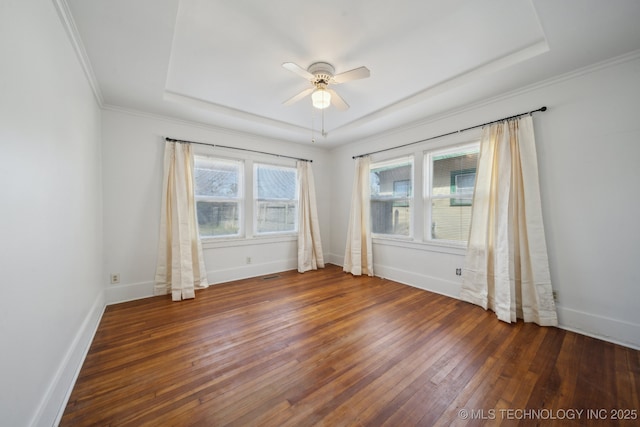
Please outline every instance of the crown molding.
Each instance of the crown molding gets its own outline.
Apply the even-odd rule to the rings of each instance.
[[[104,100],[99,85],[80,35],[67,2],[66,0],[52,0],[54,6],[65,30],[82,68],[86,78],[91,88],[97,103],[102,108],[104,105]]]

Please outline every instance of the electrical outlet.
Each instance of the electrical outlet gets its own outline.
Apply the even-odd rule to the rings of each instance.
[[[456,268],[456,275],[458,276],[462,276],[462,269],[460,268]]]
[[[112,284],[116,284],[120,282],[120,274],[118,273],[111,273],[110,278],[111,278],[111,282]]]
[[[252,262],[252,258],[250,257],[246,257],[246,264],[251,264]]]

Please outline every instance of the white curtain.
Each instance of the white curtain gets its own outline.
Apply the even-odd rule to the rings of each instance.
[[[531,115],[495,124],[483,128],[473,201],[471,227],[463,274],[461,299],[494,311],[499,319],[508,322],[514,322],[518,318],[544,326],[557,326],[557,317],[552,290],[541,208],[536,150]]]
[[[359,275],[366,274],[373,277],[373,265],[370,208],[370,159],[367,155],[366,157],[355,158],[355,172],[347,237],[343,270],[354,275]]]
[[[193,158],[190,144],[171,142],[166,142],[164,157],[164,170],[160,236],[159,240],[155,291],[156,295],[171,293],[173,301],[195,298],[195,289],[204,288],[208,286],[201,244],[199,238],[196,216],[193,184]]]
[[[299,226],[298,237],[298,270],[301,274],[306,271],[324,268],[324,263],[321,239],[317,213],[314,178],[311,163],[306,161],[297,161],[297,170],[299,193],[299,207],[298,222]]]

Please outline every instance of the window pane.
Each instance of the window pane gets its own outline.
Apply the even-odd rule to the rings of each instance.
[[[256,234],[267,233],[288,233],[297,231],[297,169],[292,167],[255,164],[254,173],[255,183],[254,187],[255,207],[254,218]]]
[[[471,216],[471,199],[462,199],[462,205],[456,205],[451,203],[452,199],[446,198],[441,199],[436,199],[432,201],[432,212],[431,239],[437,239],[466,242],[468,238]]]
[[[240,179],[241,164],[240,162],[202,157],[196,157],[194,166],[195,196],[205,196],[227,198],[235,198],[239,196],[240,187],[239,183]]]
[[[210,236],[233,235],[237,235],[240,229],[239,224],[239,204],[235,202],[220,202],[198,201],[196,205],[197,207],[197,214],[200,236]]]
[[[468,150],[463,152],[440,155],[433,156],[433,180],[432,195],[445,195],[458,194],[460,190],[472,194],[475,181],[475,174],[478,157],[478,151],[470,152]]]
[[[258,201],[256,204],[256,224],[258,233],[262,233],[286,231],[296,231],[297,209],[297,203],[294,201]]]
[[[410,223],[411,213],[410,204],[407,198],[402,200],[371,200],[372,233],[381,234],[390,234],[410,236]]]
[[[431,180],[429,190],[431,199],[427,204],[430,209],[431,224],[426,224],[427,234],[431,239],[466,242],[468,237],[471,215],[473,193],[475,184],[476,169],[478,158],[479,144],[474,144],[454,149],[448,149],[432,153],[430,157]]]
[[[296,200],[296,169],[279,167],[264,165],[258,165],[256,169],[257,171],[257,199],[263,199]]]
[[[400,162],[381,166],[372,165],[370,173],[371,197],[376,199],[385,198],[390,198],[395,196],[408,197],[412,196],[412,161],[406,159]]]
[[[475,180],[475,172],[473,173],[461,173],[455,175],[455,182],[454,184],[456,188],[456,194],[473,193],[473,191]]]
[[[371,198],[371,210],[372,232],[378,234],[385,234],[409,236],[411,232],[411,202],[413,191],[412,171],[413,167],[412,159],[403,158],[396,161],[380,163],[372,165],[370,172]]]

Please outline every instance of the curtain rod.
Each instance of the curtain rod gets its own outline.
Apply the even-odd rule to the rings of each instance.
[[[313,160],[293,157],[291,156],[283,155],[256,150],[243,148],[233,147],[216,144],[212,144],[208,143],[194,141],[180,140],[167,137],[164,139],[168,142],[186,143],[202,145],[237,150],[250,152],[279,157],[308,162],[313,162]]]
[[[351,157],[354,159],[392,150],[424,142],[454,134],[463,132],[496,123],[527,115],[530,115],[536,112],[543,112],[547,110],[546,106],[541,107],[541,108],[524,113],[519,114],[500,119],[466,128],[431,137],[397,146],[384,149],[364,154],[358,155]]]

